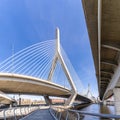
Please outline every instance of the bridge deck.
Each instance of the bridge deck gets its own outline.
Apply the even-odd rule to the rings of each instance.
[[[37,110],[32,113],[31,114],[27,116],[20,120],[54,120],[54,119],[50,113],[48,109],[40,109],[42,110]]]

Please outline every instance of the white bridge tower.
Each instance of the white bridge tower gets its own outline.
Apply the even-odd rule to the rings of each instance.
[[[56,28],[56,50],[54,58],[52,62],[51,68],[48,76],[48,81],[52,81],[52,77],[56,66],[58,60],[60,62],[64,72],[65,72],[65,74],[71,87],[71,95],[65,103],[65,105],[72,105],[72,104],[74,101],[77,95],[77,91],[74,83],[72,78],[66,65],[63,58],[61,53],[60,42],[60,35],[59,28]]]

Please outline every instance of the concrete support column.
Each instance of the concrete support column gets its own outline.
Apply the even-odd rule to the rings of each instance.
[[[18,103],[20,107],[21,104],[21,97],[19,93],[19,100]]]
[[[117,115],[120,115],[120,88],[114,88],[113,90],[115,103],[115,111]]]
[[[78,94],[74,92],[74,93],[71,94],[71,95],[65,103],[66,106],[71,106],[75,100],[75,99],[77,95]]]
[[[49,97],[50,96],[44,95],[44,98],[47,105],[51,105],[52,103],[52,102]]]
[[[106,105],[106,100],[104,100],[103,103],[103,105]]]

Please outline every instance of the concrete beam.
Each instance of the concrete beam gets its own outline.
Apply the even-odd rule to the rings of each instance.
[[[111,94],[113,93],[108,91],[112,91],[115,87],[116,86],[118,81],[119,81],[120,75],[120,64],[119,64],[115,71],[114,75],[113,75],[111,80],[107,88],[103,98],[104,99],[108,98],[110,95]],[[109,93],[110,93],[110,94],[109,95]]]
[[[71,91],[65,88],[64,87],[51,82],[37,78],[28,76],[15,74],[5,73],[0,73],[0,88],[3,92],[8,93],[18,93],[29,94],[44,95],[44,94],[56,96],[60,96],[69,94],[70,96],[71,92]]]
[[[12,102],[16,102],[16,101],[3,92],[1,90],[0,92],[0,104],[11,104]]]
[[[101,60],[102,65],[103,64],[110,65],[114,67],[117,67],[118,64],[112,61],[108,60]]]
[[[106,80],[110,81],[110,78],[105,77],[101,77],[101,82],[102,80]]]
[[[114,97],[115,103],[114,101],[115,105],[115,111],[117,115],[120,115],[120,88],[115,88],[113,89]]]
[[[107,85],[109,81],[103,80],[101,80],[101,83],[107,83]]]
[[[100,86],[99,88],[100,84],[101,76],[100,77],[101,73],[100,71],[101,67],[100,65],[101,55],[100,57],[101,53],[101,23],[102,17],[101,19],[102,9],[102,0],[98,0],[98,82],[99,92],[100,90]]]
[[[107,74],[101,74],[101,79],[104,78],[111,79],[111,75]]]
[[[75,99],[77,95],[77,93],[73,92],[66,102],[65,103],[66,106],[71,106],[75,100]]]
[[[102,47],[104,47],[110,49],[115,50],[120,52],[120,46],[119,45],[114,43],[115,42],[104,42],[103,44],[102,42]]]
[[[109,83],[111,81],[107,80],[101,80],[101,84],[103,82]]]
[[[107,83],[105,83],[101,82],[101,85],[106,86],[109,84]]]
[[[114,72],[106,70],[101,70],[101,74],[102,73],[113,75],[114,73]]]

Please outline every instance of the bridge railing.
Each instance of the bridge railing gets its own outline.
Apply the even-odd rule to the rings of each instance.
[[[89,116],[101,118],[106,119],[112,120],[116,120],[120,119],[120,115],[106,114],[96,113],[92,113],[84,111],[76,110],[69,109],[62,107],[51,106],[50,109],[51,114],[57,118],[59,120],[74,120],[72,119],[76,120],[80,120],[84,118],[85,116]]]
[[[39,109],[39,106],[28,106],[24,107],[15,107],[3,109],[1,109],[0,114],[0,119],[8,120],[6,119],[8,118],[14,118],[12,119],[17,120],[17,118],[20,118],[30,113],[35,110]]]

